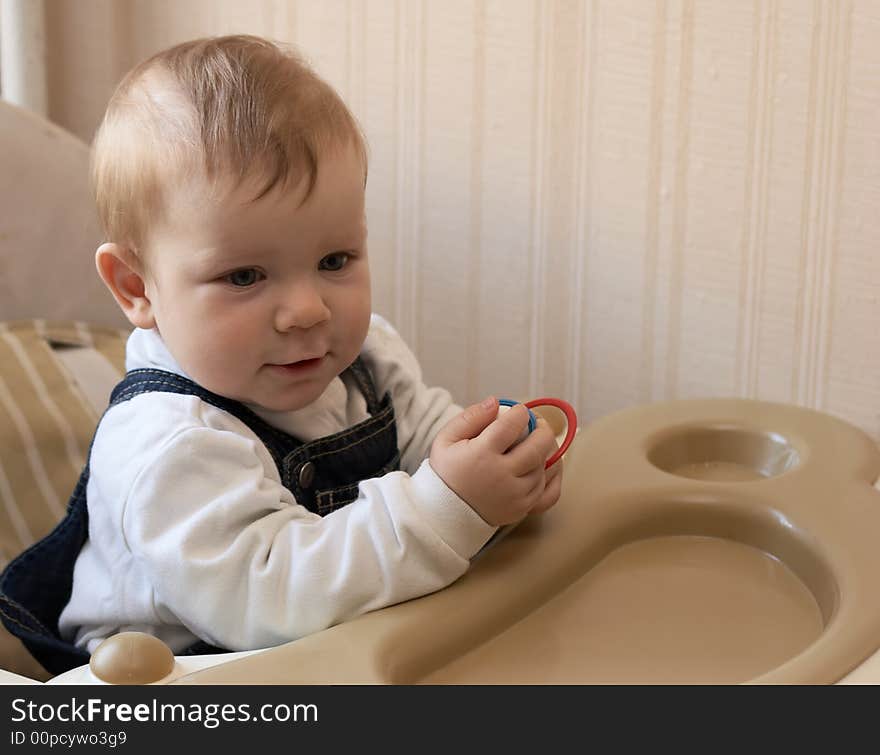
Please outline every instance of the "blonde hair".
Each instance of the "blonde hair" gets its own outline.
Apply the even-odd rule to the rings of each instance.
[[[308,178],[306,199],[315,184],[320,157],[327,148],[353,142],[366,163],[366,144],[357,122],[337,93],[294,53],[258,36],[238,35],[190,40],[159,53],[130,70],[112,96],[93,143],[92,178],[98,211],[108,241],[119,243],[139,253],[146,241],[149,224],[162,219],[166,206],[168,185],[198,171],[210,181],[230,175],[237,186],[249,177],[266,178],[254,200],[278,186]]]

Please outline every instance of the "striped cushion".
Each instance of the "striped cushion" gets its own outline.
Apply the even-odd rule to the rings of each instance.
[[[96,423],[108,400],[110,391],[123,374],[126,332],[76,321],[27,320],[0,323],[0,567],[36,540],[47,534],[63,515],[70,494],[83,467]],[[0,628],[0,668],[44,680],[46,675],[17,640]]]

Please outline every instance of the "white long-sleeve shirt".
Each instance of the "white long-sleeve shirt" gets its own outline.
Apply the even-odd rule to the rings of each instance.
[[[361,354],[372,375],[379,396],[390,390],[395,412],[402,470],[360,482],[358,499],[322,518],[299,505],[282,483],[269,450],[241,420],[193,396],[157,392],[139,395],[110,409],[101,420],[92,446],[88,487],[89,537],[76,562],[71,599],[60,617],[60,634],[91,652],[106,636],[131,629],[155,634],[177,652],[200,639],[234,651],[278,645],[367,612],[444,588],[467,571],[469,560],[496,531],[439,479],[426,459],[437,431],[460,410],[444,389],[425,387],[417,360],[393,328],[374,314]],[[250,405],[264,420],[306,442],[342,430],[369,417],[365,401],[353,380],[336,377],[314,404],[294,412],[272,412]],[[135,330],[128,340],[126,369],[157,368],[184,375],[155,330]]]

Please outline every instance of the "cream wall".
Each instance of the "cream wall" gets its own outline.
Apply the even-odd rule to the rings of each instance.
[[[295,43],[348,101],[365,126],[372,152],[368,197],[375,308],[393,321],[419,354],[429,381],[446,384],[461,402],[491,393],[521,397],[556,395],[572,400],[585,421],[636,402],[703,396],[744,396],[800,403],[847,418],[880,440],[880,254],[880,3],[876,0],[485,0],[264,0],[47,0],[50,117],[89,140],[113,86],[127,67],[155,50],[191,36],[233,32],[259,33]]]

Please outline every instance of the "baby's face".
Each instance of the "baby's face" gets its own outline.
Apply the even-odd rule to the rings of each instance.
[[[366,335],[371,312],[370,283],[367,255],[363,162],[354,149],[347,148],[322,156],[314,189],[305,204],[306,181],[291,189],[276,189],[254,203],[257,184],[247,184],[216,199],[203,180],[196,180],[171,194],[167,220],[153,229],[148,239],[146,289],[161,337],[184,371],[203,387],[224,396],[279,411],[300,409],[318,398],[330,382],[356,358]]]

